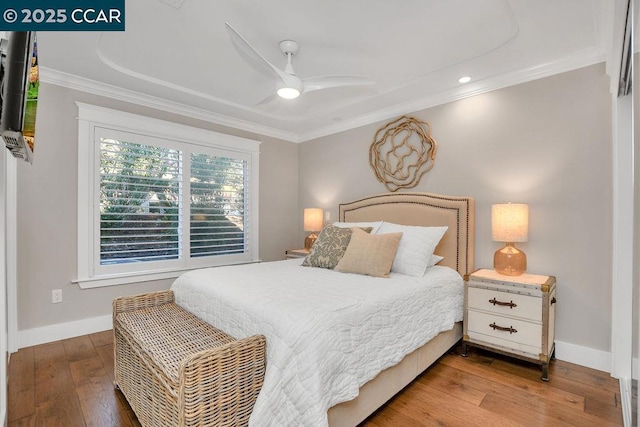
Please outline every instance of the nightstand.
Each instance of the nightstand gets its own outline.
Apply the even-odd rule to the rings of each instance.
[[[463,356],[467,356],[467,346],[469,345],[526,360],[542,365],[542,380],[548,381],[548,364],[554,352],[555,327],[556,279],[552,276],[526,274],[519,276],[503,276],[492,270],[480,269],[465,278],[465,304],[463,330]]]
[[[299,258],[303,258],[309,255],[310,251],[306,249],[296,249],[292,250],[288,250],[285,252],[286,258],[287,259]]]

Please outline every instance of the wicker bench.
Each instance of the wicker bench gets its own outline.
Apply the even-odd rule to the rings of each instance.
[[[237,340],[208,324],[175,304],[172,290],[118,298],[113,303],[114,348],[115,366],[115,384],[123,393],[143,426],[236,426],[247,425],[256,399],[261,389],[265,370],[265,337],[260,335]]]

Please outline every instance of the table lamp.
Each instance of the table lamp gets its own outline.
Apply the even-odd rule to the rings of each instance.
[[[319,208],[304,208],[304,230],[312,232],[305,238],[305,249],[310,250],[314,243],[317,238],[315,232],[319,232],[322,228],[323,222],[323,210]]]
[[[528,238],[528,204],[496,204],[492,205],[492,240],[506,243],[504,247],[495,252],[494,257],[494,267],[495,271],[501,274],[511,276],[518,276],[523,274],[526,270],[526,257],[525,253],[516,248],[514,242],[526,242]]]

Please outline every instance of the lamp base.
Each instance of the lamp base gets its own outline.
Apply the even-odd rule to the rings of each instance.
[[[306,237],[305,240],[305,248],[306,250],[310,250],[317,239],[317,235],[314,233],[312,233]]]
[[[525,253],[516,248],[513,243],[508,242],[504,247],[495,252],[494,257],[494,270],[500,274],[510,276],[518,276],[525,273],[527,265]]]

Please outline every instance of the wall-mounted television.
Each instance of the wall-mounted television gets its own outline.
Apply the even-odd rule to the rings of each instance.
[[[39,85],[36,32],[11,32],[8,39],[1,42],[0,91],[0,135],[4,141],[5,145],[14,156],[29,162],[33,161],[35,129],[35,123]]]

